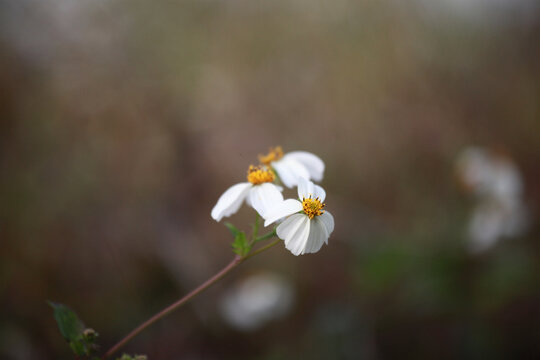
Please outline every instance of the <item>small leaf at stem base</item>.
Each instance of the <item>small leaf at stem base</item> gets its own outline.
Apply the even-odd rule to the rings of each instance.
[[[84,324],[78,317],[75,312],[65,305],[51,302],[48,304],[53,308],[54,312],[54,317],[58,325],[60,331],[62,335],[66,340],[70,342],[78,339],[84,329]]]
[[[89,356],[96,351],[97,347],[95,341],[97,340],[98,334],[95,330],[89,328],[85,330],[85,325],[78,317],[75,312],[63,304],[48,302],[53,309],[54,313],[53,314],[62,335],[68,343],[75,355],[80,356]]]
[[[236,254],[242,257],[246,255],[250,252],[251,248],[251,246],[247,240],[246,236],[244,232],[239,232],[235,237],[235,238],[232,244],[233,250]]]

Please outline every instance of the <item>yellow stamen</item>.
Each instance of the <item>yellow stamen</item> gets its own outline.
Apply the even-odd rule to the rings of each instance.
[[[247,180],[251,183],[255,185],[261,184],[267,182],[274,182],[275,176],[273,172],[265,167],[260,166],[256,166],[250,165],[247,174]]]
[[[325,212],[322,210],[325,206],[325,204],[321,202],[319,198],[312,199],[311,196],[308,198],[303,198],[302,200],[303,210],[306,215],[311,219],[315,216],[318,216]]]
[[[271,162],[276,161],[282,158],[283,156],[283,151],[280,145],[269,149],[269,153],[266,155],[261,155],[261,153],[258,157],[260,162],[268,166]]]

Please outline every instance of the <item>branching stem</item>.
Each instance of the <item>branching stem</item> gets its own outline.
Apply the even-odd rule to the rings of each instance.
[[[259,214],[256,211],[256,216],[255,221],[253,227],[253,231],[251,244],[255,243],[258,235],[260,218]]]
[[[133,330],[104,354],[102,358],[103,360],[109,358],[132,339],[152,324],[165,317],[208,288],[222,278],[238,265],[255,255],[267,250],[279,242],[279,239],[243,257],[236,255],[230,263],[217,273],[186,295],[148,319]],[[254,238],[254,242],[270,238],[275,235],[275,230],[258,238]]]

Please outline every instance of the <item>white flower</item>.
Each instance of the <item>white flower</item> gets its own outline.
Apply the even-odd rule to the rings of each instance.
[[[247,177],[248,181],[234,185],[224,192],[212,210],[211,213],[212,218],[219,222],[224,217],[230,216],[238,211],[244,200],[249,204],[264,218],[268,210],[277,204],[283,201],[283,197],[280,188],[273,184],[274,176],[271,170],[264,167],[260,167],[250,166]]]
[[[294,288],[288,280],[276,274],[267,273],[253,275],[239,283],[227,292],[220,305],[222,314],[227,321],[233,326],[241,330],[249,331],[257,329],[264,325],[268,322],[284,316],[291,310],[295,298]]]
[[[284,155],[281,147],[279,146],[271,149],[267,155],[259,155],[260,162],[273,168],[278,174],[284,185],[290,188],[299,184],[299,178],[304,178],[308,180],[321,181],[323,177],[325,166],[324,162],[320,158],[313,154],[308,152],[300,151],[291,152]]]
[[[503,203],[495,201],[486,201],[477,205],[471,216],[468,231],[470,241],[467,246],[472,253],[480,253],[485,251],[494,246],[499,239],[515,237],[522,234],[526,230],[527,224],[527,212],[524,206],[514,207],[508,207]]]
[[[328,211],[322,210],[325,205],[323,202],[326,196],[324,189],[308,180],[300,177],[298,188],[298,195],[301,200],[289,199],[281,202],[266,213],[264,226],[267,226],[281,219],[287,217],[284,221],[278,225],[276,231],[279,238],[283,239],[285,243],[285,247],[295,255],[318,252],[324,243],[328,243],[328,239],[334,228],[334,220],[332,215]]]
[[[524,233],[528,226],[528,212],[523,199],[523,182],[521,174],[516,164],[509,158],[488,149],[476,147],[471,147],[464,150],[460,155],[457,162],[458,175],[465,186],[476,195],[477,203],[472,214],[468,230],[470,251],[474,253],[485,251],[497,243],[498,239],[515,237]]]
[[[523,181],[519,170],[515,164],[511,159],[482,148],[475,147],[471,147],[464,150],[460,155],[457,162],[458,174],[465,185],[473,191],[480,199],[495,198],[499,200],[510,204],[521,200],[523,189]]]

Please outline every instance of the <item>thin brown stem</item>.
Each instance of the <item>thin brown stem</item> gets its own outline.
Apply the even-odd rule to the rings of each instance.
[[[230,263],[221,270],[198,287],[180,299],[159,312],[138,326],[105,353],[102,358],[103,360],[108,358],[118,351],[122,347],[145,329],[157,321],[163,318],[184,304],[191,299],[204,291],[227,274],[233,269],[244,261],[270,248],[279,242],[279,239],[263,247],[244,257],[236,255]]]
[[[242,259],[245,260],[246,260],[272,247],[281,241],[280,240],[279,238],[271,243],[249,254]]]
[[[180,299],[159,312],[133,330],[120,341],[106,352],[102,359],[107,359],[116,352],[128,342],[149,326],[161,319],[184,304],[191,299],[205,290],[212,285],[245,260],[246,259],[236,255],[232,261],[220,271],[195,289]]]

